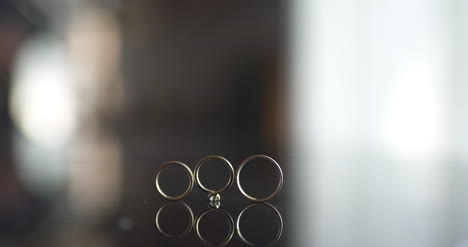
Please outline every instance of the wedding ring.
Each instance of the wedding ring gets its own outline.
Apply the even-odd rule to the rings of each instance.
[[[206,157],[199,161],[195,168],[194,172],[195,176],[195,179],[200,188],[204,190],[210,194],[218,194],[229,188],[232,185],[234,176],[234,170],[230,162],[225,158],[221,156],[215,155],[211,155]],[[212,159],[217,159],[222,161],[225,163],[229,170],[229,178],[227,183],[221,189],[217,190],[208,189],[208,188],[203,185],[199,177],[200,169],[204,163]]]
[[[241,193],[247,198],[255,202],[263,202],[271,199],[277,195],[281,189],[283,184],[283,173],[281,168],[279,164],[272,158],[268,156],[264,155],[253,155],[244,160],[238,168],[238,169],[236,173],[236,179],[238,187]],[[278,185],[275,190],[272,194],[264,198],[258,198],[248,195],[242,187],[241,185],[240,178],[240,174],[245,165],[249,163],[251,161],[258,158],[266,159],[270,161],[275,165],[279,172],[280,176]]]
[[[183,163],[178,161],[171,161],[162,165],[159,169],[156,174],[155,181],[156,188],[159,193],[160,194],[164,197],[169,200],[179,200],[183,198],[189,194],[192,191],[194,183],[193,174],[189,167]],[[159,184],[159,177],[163,169],[169,166],[172,165],[180,166],[184,169],[187,174],[189,179],[189,183],[188,187],[184,193],[178,196],[170,196],[163,192]]]

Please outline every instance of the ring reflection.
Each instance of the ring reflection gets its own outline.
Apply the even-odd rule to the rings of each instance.
[[[237,219],[236,225],[237,231],[238,234],[241,240],[247,244],[253,246],[272,246],[276,244],[279,240],[281,237],[283,230],[283,220],[281,215],[279,211],[272,205],[268,203],[264,202],[262,203],[255,203],[248,206],[241,211]],[[266,244],[255,244],[245,238],[245,237],[242,233],[240,224],[242,217],[245,213],[247,211],[252,208],[259,206],[266,206],[270,208],[274,211],[278,218],[279,222],[279,226],[278,231],[276,235],[273,239],[273,240]]]
[[[234,221],[231,215],[227,212],[221,209],[214,208],[210,208],[205,211],[198,216],[196,220],[195,227],[195,232],[198,237],[203,243],[204,244],[208,246],[215,246],[217,247],[224,246],[230,242],[234,234],[235,230],[235,228]],[[229,227],[229,232],[228,234],[221,243],[217,244],[211,243],[204,238],[200,232],[200,222],[203,217],[212,212],[218,212],[222,214],[228,221]]]
[[[180,238],[185,236],[190,232],[193,227],[194,219],[194,215],[192,209],[185,203],[181,201],[173,202],[175,201],[169,201],[165,203],[164,203],[157,212],[156,214],[155,221],[156,226],[159,232],[163,235],[170,238]],[[160,222],[160,218],[161,212],[167,207],[171,205],[178,205],[185,209],[188,212],[189,216],[189,223],[187,227],[181,234],[175,235],[165,232],[161,227]]]
[[[230,213],[222,209],[214,208],[210,208],[202,212],[199,216],[195,217],[191,207],[181,201],[168,201],[162,205],[156,214],[155,221],[156,226],[159,232],[166,237],[173,238],[181,238],[187,236],[193,228],[196,235],[201,242],[202,243],[207,246],[225,246],[232,240],[233,236],[236,231],[242,241],[243,242],[251,246],[273,246],[279,241],[282,235],[284,224],[282,216],[276,207],[266,202],[250,204],[241,211],[238,216],[235,222]],[[261,228],[257,228],[246,230],[245,224],[250,220],[264,225],[266,229],[271,229],[268,220],[255,213],[254,207],[264,207],[263,211],[272,211],[276,216],[278,223],[278,227],[273,238],[265,243],[254,243],[255,240],[249,238],[248,234],[254,232],[252,233],[258,234],[257,230],[261,230]],[[163,210],[172,205],[177,205],[187,211],[189,216],[189,222],[184,231],[180,234],[171,234],[162,229],[160,220],[162,215],[166,215],[168,210]],[[228,222],[229,229],[228,233],[224,239],[218,243],[208,240],[206,233],[202,235],[201,227],[203,219],[210,218],[208,215],[216,213],[223,215]],[[213,227],[207,229],[212,230],[219,230],[219,224],[212,224]],[[244,234],[241,229],[241,223],[244,224]],[[247,228],[252,228],[249,224]],[[176,226],[178,222],[174,222]],[[261,218],[254,218],[257,216]]]

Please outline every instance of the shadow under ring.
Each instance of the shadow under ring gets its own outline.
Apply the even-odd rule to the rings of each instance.
[[[240,228],[240,221],[243,214],[250,208],[260,205],[265,205],[269,207],[274,210],[274,211],[277,215],[280,223],[278,232],[274,239],[269,243],[265,245],[262,244],[262,246],[272,246],[276,244],[282,236],[283,228],[284,223],[280,212],[272,205],[268,203],[264,202],[260,203],[255,203],[248,206],[241,211],[237,219],[236,224],[237,232],[241,240],[245,243],[252,246],[258,246],[253,243],[247,240],[243,235]]]
[[[155,221],[156,226],[159,232],[163,235],[170,238],[180,238],[185,236],[189,234],[192,229],[194,224],[194,215],[192,209],[186,203],[179,201],[177,202],[167,202],[163,204],[157,212],[156,214]],[[189,221],[190,219],[188,226],[185,230],[185,231],[178,235],[173,235],[168,233],[163,230],[162,229],[159,222],[159,218],[162,210],[171,204],[178,205],[180,205],[186,209],[189,214]]]
[[[196,220],[195,225],[195,232],[197,236],[204,244],[208,246],[219,247],[224,246],[230,242],[234,234],[235,230],[235,224],[233,219],[231,215],[227,212],[221,209],[208,209],[199,215]],[[229,222],[229,232],[228,234],[223,241],[219,244],[213,244],[209,242],[203,237],[201,235],[199,227],[200,222],[203,217],[207,214],[214,211],[220,212],[223,216],[225,216]]]

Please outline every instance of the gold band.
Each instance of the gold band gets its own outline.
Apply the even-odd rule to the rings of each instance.
[[[215,155],[211,155],[206,157],[199,161],[195,168],[194,172],[195,176],[195,179],[199,187],[204,190],[211,194],[216,194],[220,193],[229,188],[232,184],[234,180],[234,170],[230,162],[225,158],[221,156]],[[207,188],[201,183],[199,175],[200,169],[203,164],[207,161],[212,159],[217,159],[223,161],[227,166],[229,170],[229,177],[228,181],[226,185],[220,189],[215,191]]]
[[[271,199],[277,195],[281,189],[283,184],[283,173],[281,168],[279,164],[272,158],[268,156],[264,155],[253,155],[244,160],[238,168],[238,169],[236,173],[236,179],[238,187],[241,193],[247,198],[255,202],[263,202]],[[273,193],[267,197],[263,198],[256,198],[247,194],[242,187],[240,181],[240,175],[241,171],[246,164],[256,158],[261,158],[266,159],[270,161],[276,166],[280,173],[279,182],[277,187]]]
[[[164,197],[169,200],[179,200],[183,198],[189,194],[192,191],[194,183],[193,174],[191,170],[188,166],[181,162],[177,161],[171,161],[162,165],[159,169],[156,174],[155,181],[156,188],[159,194],[160,194]],[[170,165],[178,165],[183,167],[189,178],[189,185],[185,192],[182,194],[178,196],[173,197],[168,195],[163,192],[159,184],[159,178],[160,174],[164,168],[165,168]]]

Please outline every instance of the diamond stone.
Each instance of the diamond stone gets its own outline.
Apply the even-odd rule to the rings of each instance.
[[[219,194],[213,194],[209,195],[209,201],[210,207],[212,207],[218,209],[220,207],[220,203],[221,197]]]

